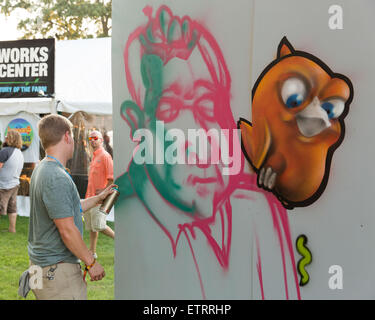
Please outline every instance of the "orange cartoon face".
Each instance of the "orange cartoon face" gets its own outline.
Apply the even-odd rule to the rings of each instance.
[[[324,190],[328,179],[331,160],[334,151],[342,142],[344,135],[344,119],[353,96],[353,90],[350,80],[342,75],[333,73],[326,65],[314,56],[304,52],[295,51],[284,36],[279,46],[277,59],[270,64],[261,74],[253,88],[252,123],[242,119],[238,122],[241,132],[243,152],[258,175],[258,185],[274,193],[287,209],[297,206],[307,206],[316,200]]]

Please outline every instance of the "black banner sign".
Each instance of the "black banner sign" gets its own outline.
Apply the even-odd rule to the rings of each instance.
[[[54,94],[55,44],[55,39],[42,39],[38,40],[28,40],[6,41],[0,41],[0,98],[39,97],[49,97]]]

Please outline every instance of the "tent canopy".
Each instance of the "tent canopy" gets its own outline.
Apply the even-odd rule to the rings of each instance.
[[[79,111],[83,111],[94,114],[112,114],[112,98],[111,75],[111,38],[99,38],[95,39],[73,40],[60,41],[56,42],[56,62],[55,77],[56,90],[57,110],[72,113]]]
[[[112,114],[111,60],[111,38],[98,38],[96,39],[88,39],[56,41],[55,55],[55,99],[51,98],[6,98],[0,99],[0,115],[6,115],[15,114],[21,111],[27,111],[33,113],[52,113],[59,111],[73,113],[79,111],[83,111],[93,114]]]
[[[14,115],[20,112],[24,111],[37,114],[48,113],[52,113],[54,109],[54,102],[52,98],[2,98],[0,101],[0,116]]]

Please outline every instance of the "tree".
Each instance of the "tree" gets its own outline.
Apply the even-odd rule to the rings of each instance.
[[[16,11],[21,14],[22,10],[26,18],[19,20],[18,28],[23,34],[23,39],[48,38],[52,37],[60,40],[86,38],[103,37],[110,37],[112,19],[111,18],[112,0],[0,0],[1,12],[8,15]]]

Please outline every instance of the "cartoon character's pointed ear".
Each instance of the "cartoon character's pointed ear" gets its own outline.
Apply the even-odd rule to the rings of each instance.
[[[284,36],[281,41],[278,47],[277,57],[278,59],[284,56],[294,53],[295,51],[293,47],[290,43],[285,36]]]

